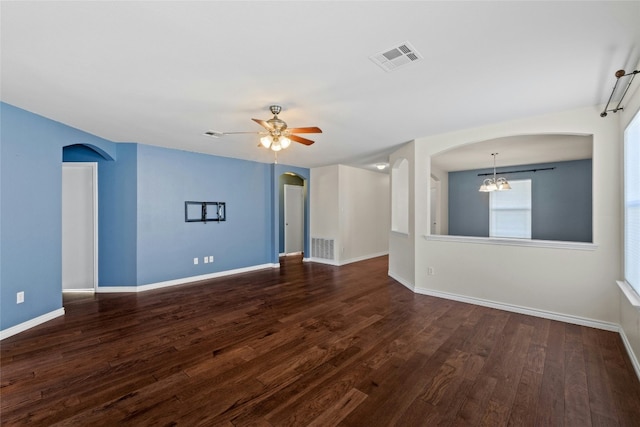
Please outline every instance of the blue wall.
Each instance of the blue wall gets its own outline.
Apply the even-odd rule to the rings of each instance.
[[[0,329],[5,329],[62,308],[61,288],[61,171],[64,151],[64,161],[91,161],[98,162],[99,286],[135,286],[278,262],[279,231],[279,176],[285,172],[294,172],[309,182],[309,170],[286,165],[265,164],[131,143],[116,144],[12,106],[1,103],[0,186]],[[219,223],[184,223],[184,204],[185,200],[226,202],[227,221]],[[305,218],[305,252],[308,253],[309,200],[307,196]],[[16,294],[25,291],[25,304],[16,304]],[[214,263],[204,264],[202,257],[214,255]],[[199,265],[192,264],[195,257],[199,257]]]
[[[572,161],[508,167],[497,170],[502,171],[555,167],[555,170],[512,174],[502,172],[497,174],[511,180],[532,179],[532,239],[584,242],[592,242],[592,160],[588,159]],[[492,168],[468,171],[452,172],[448,173],[449,187],[449,235],[489,237],[489,193],[478,192],[478,188],[485,177],[477,174],[493,172]]]
[[[0,103],[0,162],[1,185],[0,236],[0,326],[2,330],[62,308],[61,286],[61,203],[62,181],[61,175],[63,146],[77,144],[89,144],[113,159],[116,144],[4,103]],[[16,293],[20,291],[25,291],[25,303],[16,304]]]
[[[138,145],[138,261],[137,284],[144,284],[264,264],[271,262],[271,217],[272,213],[270,169],[268,164],[226,158],[149,146]],[[186,223],[184,219],[184,203],[188,201],[218,201],[226,203],[226,222]],[[214,255],[214,264],[204,264],[201,257]],[[200,257],[198,266],[192,263],[195,257]]]

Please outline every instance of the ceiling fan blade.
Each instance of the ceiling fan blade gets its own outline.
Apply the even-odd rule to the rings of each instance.
[[[292,133],[322,133],[321,129],[317,127],[302,127],[300,128],[288,128],[287,130]]]
[[[260,125],[266,129],[270,131],[275,129],[271,126],[271,124],[266,121],[259,119],[252,118],[252,120]]]
[[[314,141],[295,135],[288,135],[288,138],[293,141],[306,145],[310,145],[314,143]]]
[[[224,135],[241,134],[260,134],[265,132],[249,131],[239,131],[237,132],[225,132],[221,133]]]
[[[204,135],[216,138],[222,137],[226,135],[241,134],[262,134],[265,132],[254,132],[256,131],[246,132],[241,131],[239,132],[222,132],[211,130],[204,132]]]

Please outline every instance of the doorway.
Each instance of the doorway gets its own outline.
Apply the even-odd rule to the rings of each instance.
[[[89,162],[64,162],[62,166],[62,292],[96,291],[97,282],[97,163]]]
[[[304,228],[304,187],[295,185],[284,184],[284,235],[285,245],[284,250],[285,254],[303,253]]]

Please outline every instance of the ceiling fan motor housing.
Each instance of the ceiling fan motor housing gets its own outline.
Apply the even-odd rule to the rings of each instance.
[[[270,108],[271,113],[275,115],[278,115],[281,111],[281,106],[277,105],[271,105]]]

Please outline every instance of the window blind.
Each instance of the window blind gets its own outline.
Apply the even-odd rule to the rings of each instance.
[[[531,239],[531,179],[525,180],[508,181],[512,190],[504,191],[495,191],[490,193],[490,237],[527,238]]]
[[[640,112],[638,112],[625,131],[624,154],[624,267],[625,281],[634,288],[636,292],[640,294]]]

